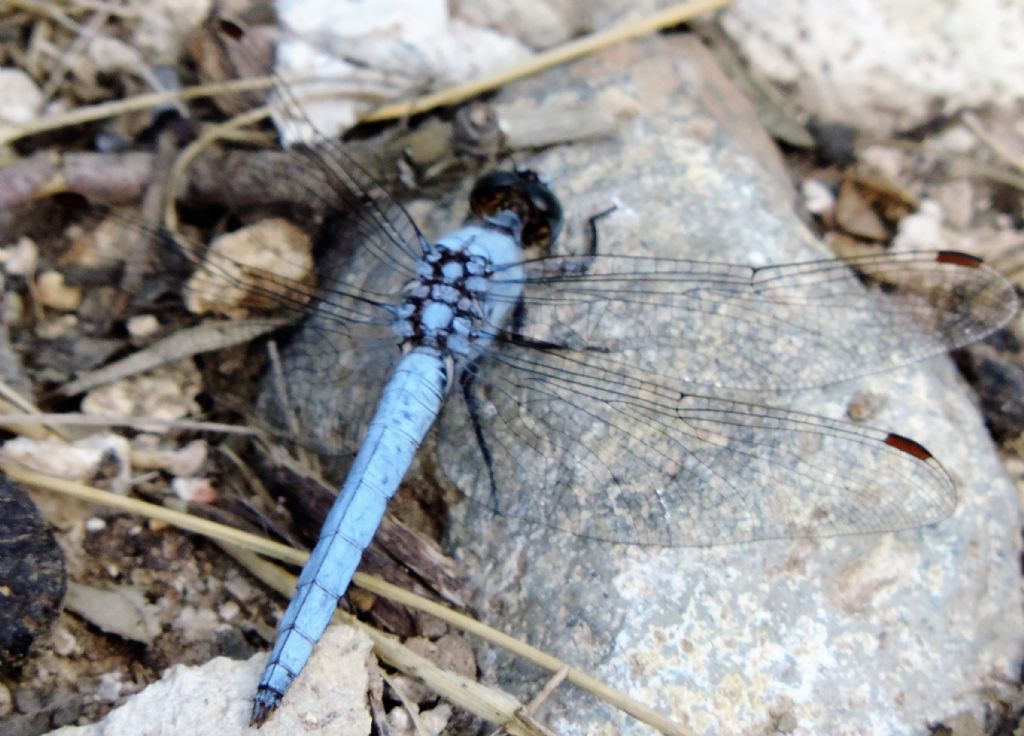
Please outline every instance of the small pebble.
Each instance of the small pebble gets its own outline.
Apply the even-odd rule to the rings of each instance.
[[[99,683],[93,692],[92,697],[96,702],[105,703],[113,703],[117,701],[121,698],[123,692],[132,686],[125,683],[123,673],[117,671],[100,674]]]
[[[860,160],[869,168],[885,179],[895,182],[899,181],[907,159],[903,152],[895,148],[882,145],[869,145],[860,152]]]
[[[905,251],[946,248],[950,246],[943,228],[944,214],[941,206],[935,200],[923,200],[918,211],[906,216],[900,220],[897,233],[893,243],[894,249]]]
[[[13,276],[28,276],[34,272],[38,264],[38,247],[34,241],[26,236],[21,236],[15,245],[0,250],[0,259],[3,263],[5,272]]]
[[[175,477],[171,483],[171,488],[178,497],[187,502],[192,502],[208,504],[214,502],[217,498],[217,493],[215,489],[207,478],[181,477]]]
[[[835,196],[829,187],[818,179],[807,179],[802,183],[801,188],[805,205],[808,211],[816,215],[820,215],[832,209],[835,204]]]
[[[799,725],[799,723],[795,715],[791,712],[787,711],[776,720],[775,728],[777,732],[784,734],[793,733]]]
[[[78,287],[70,287],[65,285],[63,274],[53,270],[49,270],[42,273],[38,278],[36,284],[36,293],[39,302],[44,306],[61,311],[72,311],[80,305],[82,297],[82,289]]]
[[[218,237],[209,247],[204,264],[193,274],[186,287],[186,307],[196,315],[211,312],[240,317],[249,310],[272,310],[281,306],[282,300],[293,304],[311,297],[314,280],[311,240],[302,230],[282,218],[270,218]]]
[[[14,709],[14,703],[13,696],[9,688],[1,682],[0,684],[0,717],[10,715]]]
[[[54,631],[51,638],[53,646],[54,652],[60,656],[65,657],[69,657],[78,654],[82,651],[77,639],[66,627],[58,626]]]
[[[457,633],[449,633],[442,637],[436,642],[437,650],[434,660],[443,668],[457,673],[466,677],[473,677],[476,672],[476,664],[475,653],[466,639]]]
[[[224,584],[225,589],[237,600],[242,603],[246,603],[252,600],[256,594],[256,590],[252,584],[246,579],[239,575],[229,575]]]
[[[399,706],[390,710],[387,714],[387,724],[393,734],[414,734],[414,726],[411,718],[405,707]]]
[[[419,629],[423,637],[432,640],[438,639],[448,632],[447,624],[439,618],[426,614],[422,614],[419,620]]]
[[[4,443],[0,449],[0,456],[34,470],[67,479],[93,483],[97,473],[104,473],[103,484],[115,492],[125,494],[130,484],[130,452],[127,440],[119,435],[105,433],[85,437],[72,443],[53,440],[36,440],[25,437],[14,438]]]
[[[87,532],[95,534],[101,532],[107,528],[107,524],[104,519],[97,517],[91,517],[85,521],[85,528]]]
[[[19,69],[6,67],[0,69],[0,126],[17,125],[31,122],[37,119],[39,112],[39,107],[43,101],[42,92],[30,75]]]
[[[221,620],[229,622],[234,620],[239,615],[241,610],[237,603],[233,601],[227,601],[218,608],[218,614]]]
[[[172,475],[182,477],[190,477],[198,475],[208,455],[207,443],[203,440],[194,440],[180,449],[170,449],[160,446],[159,439],[151,435],[140,435],[133,439],[132,450],[133,465],[136,469],[165,470]]]
[[[154,315],[145,314],[135,316],[128,320],[126,327],[130,335],[137,338],[147,337],[155,333],[160,328],[160,324],[158,320]]]
[[[445,703],[442,703],[431,709],[421,712],[419,719],[421,725],[426,733],[432,736],[439,736],[445,729],[452,717],[453,713],[451,706]]]

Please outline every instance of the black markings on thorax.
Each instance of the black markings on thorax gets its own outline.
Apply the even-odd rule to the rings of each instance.
[[[435,347],[445,352],[459,354],[472,342],[482,320],[481,312],[484,294],[480,279],[490,275],[490,270],[479,256],[474,256],[461,249],[435,248],[420,261],[421,274],[406,289],[407,295],[400,314],[404,349],[419,345]],[[479,286],[475,290],[470,287],[475,283]]]

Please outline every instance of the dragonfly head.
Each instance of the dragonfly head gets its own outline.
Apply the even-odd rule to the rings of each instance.
[[[493,171],[477,181],[470,195],[470,207],[476,218],[485,219],[503,211],[510,211],[518,216],[522,225],[522,245],[547,248],[558,238],[563,222],[562,209],[558,200],[535,172],[528,170]]]

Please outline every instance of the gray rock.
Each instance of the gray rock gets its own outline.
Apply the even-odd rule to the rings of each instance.
[[[459,509],[450,539],[476,591],[475,604],[483,620],[585,669],[701,733],[762,733],[782,724],[793,733],[907,734],[924,732],[928,723],[967,709],[982,713],[986,692],[1016,671],[1022,622],[1017,564],[1019,527],[1017,501],[976,410],[947,359],[940,359],[902,370],[799,394],[761,397],[765,403],[841,418],[854,400],[880,406],[867,423],[918,439],[940,459],[956,481],[960,503],[952,517],[938,525],[892,534],[674,549],[649,549],[599,543],[495,518],[468,504]],[[498,103],[530,107],[556,100],[601,98],[636,111],[615,139],[556,148],[521,163],[548,176],[571,217],[562,248],[581,248],[587,217],[614,203],[619,209],[600,223],[600,251],[760,264],[827,256],[791,211],[792,192],[773,146],[761,133],[747,104],[737,97],[695,42],[670,35],[628,44],[506,89]],[[646,729],[571,688],[561,688],[549,710],[558,733],[644,733]],[[484,658],[485,673],[525,695],[541,685],[544,674],[493,651]],[[432,235],[459,221],[455,210],[431,223]]]
[[[957,512],[942,524],[893,534],[666,549],[605,544],[497,518],[468,503],[457,508],[450,540],[475,588],[475,609],[484,620],[587,670],[701,733],[751,733],[781,728],[793,733],[923,733],[927,723],[964,710],[982,711],[984,690],[1010,675],[1021,618],[1016,564],[1018,515],[1015,499],[982,424],[947,359],[897,372],[792,395],[761,396],[765,403],[841,418],[851,405],[875,407],[867,422],[915,438],[940,458],[953,475],[961,498]],[[565,145],[520,162],[550,179],[570,218],[559,248],[578,253],[586,246],[588,218],[615,203],[617,210],[600,222],[600,252],[702,259],[755,265],[800,261],[828,255],[792,213],[793,190],[777,151],[740,98],[692,38],[666,35],[628,44],[507,88],[497,102],[524,110],[595,99],[624,114],[619,136],[590,143]],[[332,323],[315,321],[291,347],[285,369],[301,425],[315,443],[342,448],[359,431],[396,355],[392,338],[382,334],[378,349],[355,355],[323,349]],[[639,733],[647,730],[572,688],[563,687],[548,707],[558,733]],[[498,652],[484,655],[485,674],[526,695],[541,685],[545,675]],[[428,236],[437,236],[459,224],[466,212],[464,190],[422,222]],[[368,286],[391,294],[394,277],[369,274]],[[417,466],[406,482],[421,478]]]

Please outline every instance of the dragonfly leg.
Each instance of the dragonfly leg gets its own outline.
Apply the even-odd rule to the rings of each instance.
[[[609,215],[617,209],[617,205],[613,204],[604,210],[595,214],[588,218],[587,223],[589,238],[588,255],[593,256],[597,256],[598,234],[598,221]]]
[[[499,508],[496,481],[494,475],[491,451],[484,434],[479,415],[479,408],[476,396],[474,392],[474,384],[477,367],[475,362],[466,366],[462,373],[460,381],[463,398],[466,404],[467,412],[471,422],[475,438],[485,465],[488,474],[492,507],[495,509]]]

